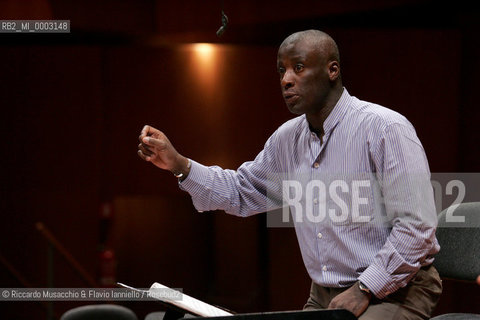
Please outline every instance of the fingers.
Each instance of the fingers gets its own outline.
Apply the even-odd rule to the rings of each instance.
[[[151,157],[150,156],[146,156],[141,150],[138,150],[137,153],[137,155],[141,158],[146,161],[150,161],[151,159]]]
[[[146,143],[145,145],[145,141],[149,140],[148,136],[152,135],[154,130],[157,130],[152,127],[147,125],[145,125],[142,129],[140,134],[139,139],[141,143],[138,145],[138,149],[137,153],[139,157],[146,161],[150,161],[153,154],[152,150],[150,148]]]
[[[137,153],[139,157],[146,161],[150,162],[162,169],[170,170],[176,166],[175,162],[178,158],[178,153],[167,138],[164,133],[150,126],[147,125],[142,128],[139,138],[140,142]]]
[[[151,126],[147,125],[146,125],[142,128],[139,138],[140,142],[141,140],[142,142],[143,138],[151,136],[157,137],[161,135],[163,133],[157,129]]]
[[[144,137],[142,140],[142,144],[146,146],[148,148],[155,148],[161,150],[165,149],[167,146],[167,141],[166,143],[165,139],[157,139],[150,137]]]
[[[142,142],[143,142],[144,138],[149,136],[153,134],[152,132],[154,128],[148,125],[145,125],[142,129],[140,134],[139,137],[139,141]]]
[[[146,156],[152,156],[153,152],[152,151],[149,147],[142,143],[138,145],[138,147],[139,151],[140,151]]]
[[[143,144],[139,144],[137,153],[139,156],[141,158],[146,161],[150,161],[152,157],[154,154],[148,147]]]
[[[167,140],[168,140],[164,134],[159,130],[152,127],[148,125],[145,125],[142,129],[139,137],[139,141],[146,147],[151,146],[149,147],[165,148],[167,145]]]
[[[354,286],[350,287],[350,288],[333,298],[328,306],[328,309],[344,309],[348,310],[358,317],[367,309],[370,301],[370,297],[364,293]]]
[[[143,137],[149,136],[151,131],[153,131],[154,128],[148,125],[146,125],[142,128],[140,136],[140,140],[144,138]]]

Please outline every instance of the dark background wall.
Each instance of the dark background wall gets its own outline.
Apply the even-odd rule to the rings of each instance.
[[[108,234],[106,245],[116,253],[116,280],[140,287],[148,287],[155,281],[174,287],[199,298],[241,312],[301,309],[307,297],[310,281],[301,260],[293,228],[267,228],[265,214],[242,220],[220,212],[196,213],[188,196],[177,188],[174,177],[140,160],[135,153],[141,126],[150,124],[164,131],[182,154],[205,164],[234,168],[258,154],[269,135],[290,116],[281,98],[275,66],[277,45],[290,33],[313,27],[329,32],[340,46],[344,84],[352,95],[387,106],[405,115],[414,125],[426,151],[432,172],[480,172],[477,123],[480,117],[475,97],[479,82],[478,12],[462,1],[295,1],[224,1],[224,8],[231,21],[222,39],[215,36],[220,20],[221,1],[32,1],[0,1],[0,19],[71,19],[72,32],[66,35],[0,34],[1,176],[0,287],[47,286],[47,242],[34,226],[41,221],[98,282],[99,275],[99,250],[103,237]],[[472,284],[445,280],[445,292],[436,312],[478,312],[479,288]],[[54,254],[55,287],[84,287],[88,286],[58,253]],[[0,314],[18,318],[46,318],[45,306],[40,303],[1,303]],[[114,209],[107,234],[101,229],[100,206],[108,202]],[[201,61],[192,43],[214,43],[210,62]],[[141,316],[162,308],[152,303],[124,302]],[[54,310],[58,315],[77,303],[55,303]]]

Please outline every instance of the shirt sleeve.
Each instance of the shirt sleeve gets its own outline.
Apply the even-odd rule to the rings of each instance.
[[[400,288],[405,286],[415,275],[421,266],[427,265],[433,261],[433,256],[439,248],[435,235],[437,219],[427,159],[423,148],[412,125],[399,123],[388,125],[373,152],[373,158],[377,171],[377,178],[380,184],[385,206],[386,213],[391,224],[391,231],[384,245],[375,257],[373,263],[359,276],[359,280],[365,284],[380,300]]]
[[[190,194],[195,208],[199,211],[222,210],[231,214],[244,217],[278,208],[282,205],[279,199],[278,180],[274,172],[278,171],[277,152],[277,137],[275,132],[268,140],[263,149],[257,156],[254,161],[245,162],[236,170],[223,169],[218,166],[205,166],[193,161],[190,172],[186,179],[179,183],[180,188]]]

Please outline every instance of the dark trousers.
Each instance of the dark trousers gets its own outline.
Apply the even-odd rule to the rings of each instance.
[[[431,265],[420,269],[415,277],[410,281],[406,287],[400,289],[381,300],[373,297],[368,308],[359,318],[361,320],[386,320],[390,319],[394,320],[407,319],[429,319],[440,297],[442,290],[442,285],[440,277],[436,269]],[[320,286],[312,282],[310,296],[303,310],[326,309],[333,298],[344,291],[349,288],[330,288]]]

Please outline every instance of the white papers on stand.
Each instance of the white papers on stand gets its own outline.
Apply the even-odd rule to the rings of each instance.
[[[159,300],[166,303],[171,304],[192,314],[204,317],[233,316],[233,314],[224,310],[189,296],[177,290],[172,289],[159,283],[154,283],[148,291],[135,288],[121,283],[117,285],[139,292],[147,293],[149,297]]]
[[[181,298],[169,299],[164,298],[160,300],[170,303],[182,309],[184,309],[194,314],[205,317],[228,316],[234,315],[233,314],[214,306],[189,296],[185,294],[175,290],[167,287],[159,283],[154,283],[149,290],[149,295],[153,298],[157,298],[157,292],[161,291],[162,295],[169,296],[178,296]]]

